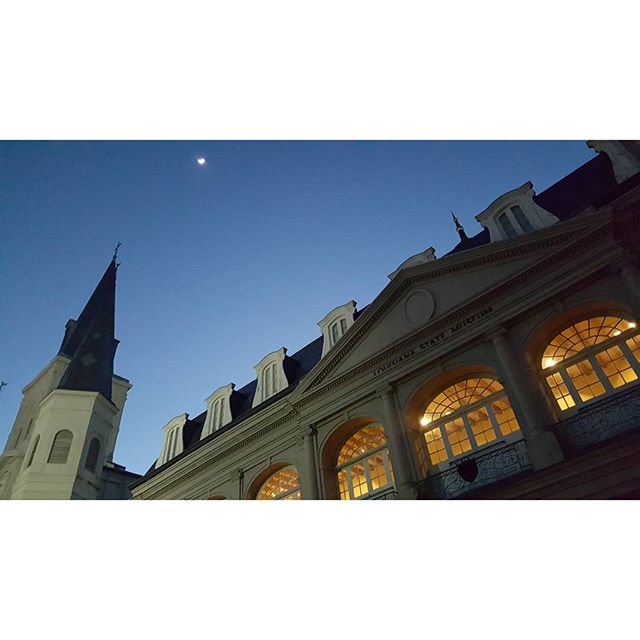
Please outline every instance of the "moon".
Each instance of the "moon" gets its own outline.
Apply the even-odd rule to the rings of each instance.
[[[205,165],[206,164],[206,160],[204,157],[201,157],[197,158],[197,164],[201,166]]]

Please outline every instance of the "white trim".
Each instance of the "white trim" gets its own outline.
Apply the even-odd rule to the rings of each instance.
[[[356,310],[356,302],[352,300],[333,309],[321,320],[317,323],[321,330],[324,339],[323,344],[322,357],[324,357],[329,351],[348,331],[354,323],[354,318]],[[332,328],[336,327],[337,339],[332,336]]]
[[[499,221],[499,217],[505,214],[513,227],[516,235],[520,235],[550,226],[558,222],[558,218],[538,205],[534,200],[535,193],[532,182],[526,182],[525,184],[502,195],[491,203],[488,208],[474,217],[483,227],[489,230],[491,242],[505,240],[516,236],[509,236]],[[525,230],[520,223],[512,210],[515,205],[519,207],[530,225],[532,230]]]
[[[236,386],[233,382],[215,390],[205,401],[207,408],[207,414],[201,437],[204,438],[228,423],[232,421],[231,406],[230,398]]]
[[[284,368],[284,360],[286,356],[286,348],[283,347],[268,354],[254,367],[257,377],[257,384],[252,406],[254,408],[269,398],[275,395],[287,387],[289,383],[286,376]]]
[[[183,428],[188,418],[188,413],[184,413],[170,420],[163,428],[163,443],[160,455],[158,459],[158,466],[164,464],[174,457],[178,455],[184,450],[183,443]]]

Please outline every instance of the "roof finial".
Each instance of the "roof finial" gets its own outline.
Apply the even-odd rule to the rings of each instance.
[[[468,238],[465,232],[463,227],[455,215],[453,211],[451,211],[451,214],[457,231],[462,241],[467,240],[468,240]]]
[[[122,243],[119,241],[118,241],[114,251],[113,258],[114,262],[117,258],[118,250]]]

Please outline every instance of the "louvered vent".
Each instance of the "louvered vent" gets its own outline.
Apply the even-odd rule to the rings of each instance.
[[[98,459],[100,452],[101,447],[100,442],[97,438],[92,438],[88,451],[85,464],[85,469],[89,470],[90,472],[95,473]]]
[[[40,435],[37,435],[34,442],[26,467],[26,468],[30,467],[33,461],[38,445],[40,437]]]
[[[66,464],[73,437],[72,432],[65,429],[58,432],[55,436],[47,462],[55,464]]]

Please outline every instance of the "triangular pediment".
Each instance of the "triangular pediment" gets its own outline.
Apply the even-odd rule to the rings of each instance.
[[[304,380],[297,392],[301,394],[314,387],[326,384],[367,362],[371,361],[394,345],[406,342],[413,335],[423,334],[428,327],[437,323],[455,311],[468,306],[475,309],[472,319],[480,312],[484,299],[496,301],[494,293],[508,289],[510,281],[556,254],[563,252],[564,248],[592,229],[593,223],[576,222],[563,224],[515,239],[486,245],[405,270],[399,273],[364,311],[350,330],[340,341],[316,366]]]

